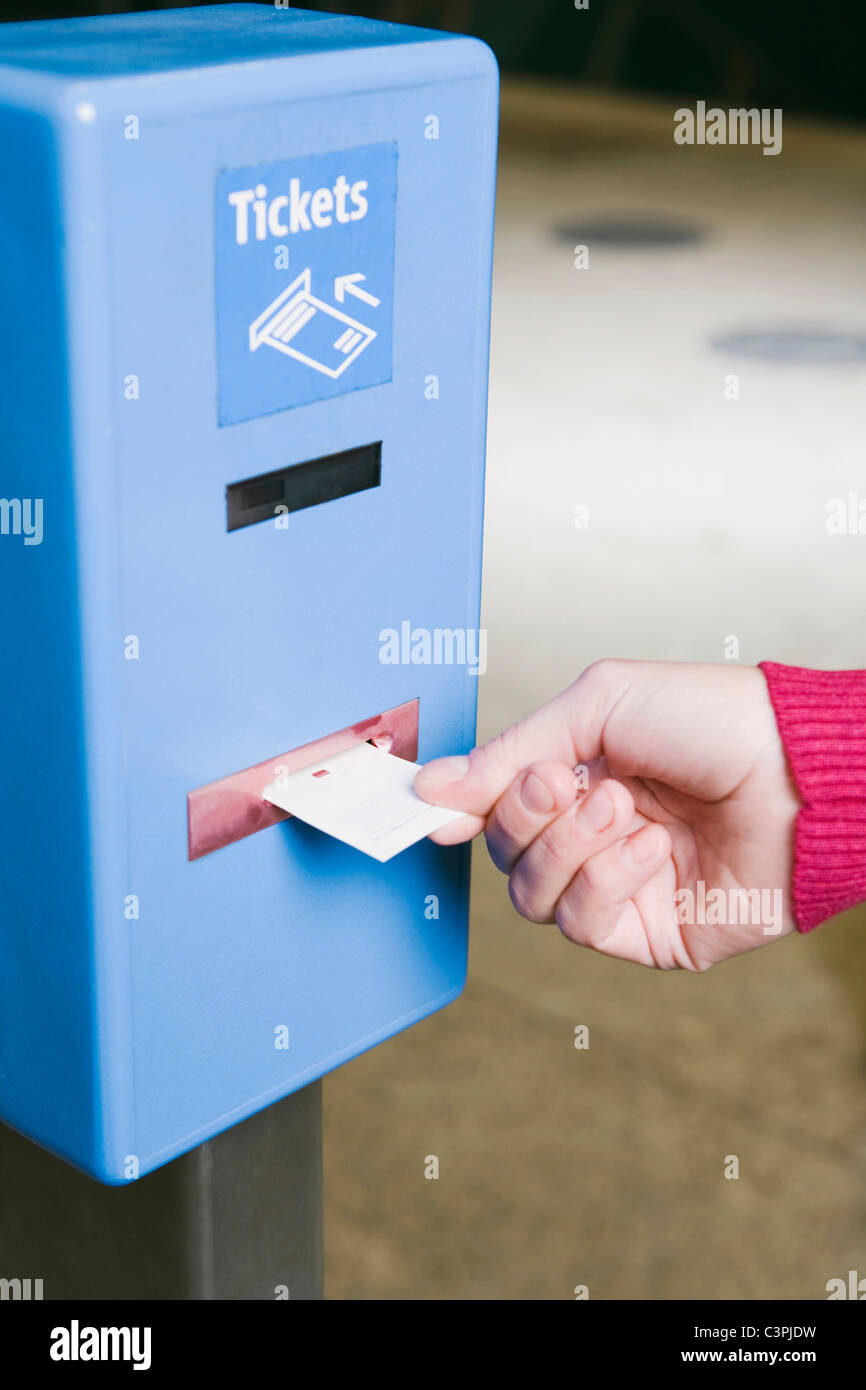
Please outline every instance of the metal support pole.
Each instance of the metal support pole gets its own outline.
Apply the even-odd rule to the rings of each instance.
[[[44,1299],[308,1300],[322,1297],[322,1228],[321,1083],[317,1082],[283,1100],[127,1187],[104,1187],[0,1124],[0,1280],[42,1280]]]

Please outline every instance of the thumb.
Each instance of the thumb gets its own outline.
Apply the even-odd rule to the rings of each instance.
[[[565,692],[465,756],[440,758],[428,763],[417,773],[414,785],[419,796],[428,801],[479,816],[486,817],[514,778],[528,765],[541,759],[552,759],[573,765],[578,757],[570,723],[567,697],[572,690]]]

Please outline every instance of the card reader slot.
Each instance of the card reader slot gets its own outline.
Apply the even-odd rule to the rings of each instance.
[[[287,813],[262,798],[263,789],[282,771],[292,772],[366,741],[397,756],[415,762],[418,751],[419,700],[415,698],[308,743],[279,754],[266,761],[217,779],[188,792],[188,857],[191,862],[287,818]]]

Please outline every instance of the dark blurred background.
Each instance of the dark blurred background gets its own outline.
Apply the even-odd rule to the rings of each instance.
[[[862,40],[865,28],[861,3],[817,4],[810,0],[656,0],[590,0],[576,22],[573,0],[532,0],[532,4],[505,0],[393,0],[389,3],[311,2],[293,8],[352,14],[477,35],[491,45],[504,71],[613,84],[629,90],[737,104],[759,99],[762,106],[785,106],[787,114],[797,112],[855,118],[866,115],[866,85],[863,81]],[[171,3],[126,4],[118,2],[55,5],[35,3],[0,4],[0,18],[17,20],[175,8]]]

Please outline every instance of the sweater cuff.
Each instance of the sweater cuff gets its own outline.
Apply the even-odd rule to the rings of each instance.
[[[758,664],[764,675],[787,758],[803,804],[797,816],[793,886],[793,914],[798,930],[805,932],[838,913],[866,900],[866,671],[819,671],[764,662]]]

